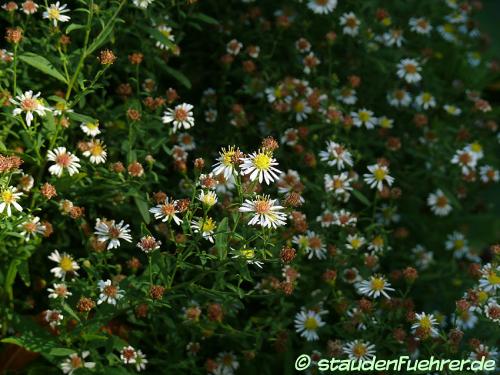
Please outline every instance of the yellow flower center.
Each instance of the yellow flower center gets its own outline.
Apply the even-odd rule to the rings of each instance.
[[[385,178],[387,174],[385,170],[380,168],[378,169],[376,169],[373,173],[374,177],[377,181],[381,181]]]
[[[270,168],[272,160],[270,155],[265,153],[261,153],[257,155],[253,158],[253,163],[256,168],[260,170],[267,170]]]
[[[359,238],[355,238],[350,241],[351,246],[355,249],[358,249],[361,245],[361,240]]]
[[[359,111],[359,118],[362,122],[366,122],[370,120],[371,118],[370,114],[369,113],[365,111],[361,111],[360,113]]]
[[[255,256],[255,251],[252,249],[243,249],[242,251],[241,249],[241,254],[244,258],[249,259],[253,259]]]
[[[59,19],[60,15],[60,11],[58,9],[54,8],[50,8],[48,11],[49,18],[54,19]]]
[[[318,324],[317,320],[313,317],[309,317],[305,320],[304,325],[304,326],[307,330],[311,330],[312,331],[317,329],[319,325]]]
[[[419,323],[421,328],[427,331],[431,329],[432,327],[432,323],[429,317],[427,316],[423,316],[425,317],[421,318]]]
[[[73,261],[71,257],[67,256],[63,256],[60,261],[60,266],[63,271],[68,272],[73,270]]]
[[[91,147],[90,151],[93,156],[98,156],[102,155],[103,151],[103,148],[100,143],[93,143]]]
[[[15,201],[15,197],[13,193],[11,191],[7,190],[3,192],[2,193],[2,198],[4,202],[8,204],[13,202]]]
[[[215,228],[215,222],[211,219],[213,218],[207,218],[203,224],[202,227],[202,231],[205,232],[210,232],[214,230]]]
[[[381,291],[383,290],[385,286],[385,282],[383,279],[379,278],[373,278],[371,281],[371,288],[375,291]]]
[[[460,239],[454,241],[454,247],[457,251],[458,250],[464,247],[464,241]]]
[[[366,346],[365,345],[361,343],[357,343],[353,348],[352,352],[355,357],[360,358],[364,356],[367,352]]]
[[[493,285],[497,285],[500,284],[500,277],[493,269],[488,275],[488,282]]]

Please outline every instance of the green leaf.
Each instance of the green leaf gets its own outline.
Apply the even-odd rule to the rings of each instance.
[[[43,57],[39,55],[29,52],[27,52],[20,56],[19,55],[19,59],[37,69],[57,79],[62,82],[67,83],[66,78],[54,67],[50,61]]]
[[[30,286],[30,282],[29,265],[28,260],[25,260],[20,263],[18,267],[18,272],[21,278],[25,284],[26,286]]]
[[[222,260],[226,258],[227,256],[228,234],[228,221],[226,217],[218,224],[217,231],[215,235],[215,245],[219,259]]]
[[[182,73],[179,71],[164,64],[162,66],[169,75],[170,75],[187,88],[190,89],[191,87],[191,83],[189,79]]]
[[[72,112],[68,112],[67,114],[70,119],[84,123],[93,123],[97,122],[97,120],[89,116]]]
[[[149,224],[151,219],[149,211],[149,207],[147,203],[143,198],[138,196],[134,196],[134,200],[137,207],[143,219],[146,224]]]
[[[75,353],[75,351],[71,349],[65,348],[52,348],[48,353],[48,355],[53,356],[68,356],[74,353]]]
[[[174,48],[175,44],[163,34],[158,30],[154,28],[148,28],[147,30],[153,37],[155,39],[162,44],[166,46],[170,49]]]
[[[66,29],[66,34],[68,34],[72,31],[85,28],[85,25],[77,24],[70,24]]]
[[[218,25],[219,23],[217,20],[205,14],[201,13],[195,13],[191,15],[191,17],[199,20],[208,24],[214,25]]]
[[[353,196],[359,200],[361,202],[367,206],[371,206],[371,202],[366,198],[366,196],[359,191],[357,190],[352,190],[352,192]]]

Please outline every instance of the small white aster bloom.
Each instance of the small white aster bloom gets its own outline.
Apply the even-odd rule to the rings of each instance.
[[[374,115],[373,111],[364,108],[355,112],[351,112],[351,116],[353,121],[354,126],[359,127],[365,126],[368,129],[372,129],[378,124],[378,120],[377,119]]]
[[[387,94],[387,99],[390,105],[397,108],[402,107],[407,107],[411,104],[412,100],[412,98],[408,91],[404,89],[395,89],[397,90],[392,91]]]
[[[500,289],[500,266],[493,267],[490,263],[488,263],[482,267],[480,271],[482,276],[479,281],[479,285],[481,289],[487,292],[495,292]]]
[[[149,254],[154,251],[159,249],[161,245],[161,241],[157,240],[152,236],[150,235],[145,235],[147,236],[143,236],[137,244],[136,246],[140,249],[147,254]]]
[[[500,305],[494,300],[489,301],[484,308],[484,313],[487,318],[498,324],[500,324]]]
[[[364,180],[371,188],[375,188],[382,192],[384,180],[390,187],[394,181],[394,177],[390,176],[388,167],[384,165],[377,163],[367,167],[370,173],[364,174]]]
[[[216,175],[223,174],[224,178],[229,179],[233,174],[235,170],[235,164],[236,160],[235,159],[240,153],[238,149],[233,146],[229,146],[228,149],[223,148],[219,153],[219,157],[218,157],[216,162],[213,167],[213,174]]]
[[[254,265],[260,268],[262,268],[263,262],[257,260],[256,255],[256,251],[253,249],[243,248],[239,250],[233,250],[232,253],[233,254],[232,258],[238,259],[242,259],[243,260],[248,264]]]
[[[19,203],[17,202],[23,194],[22,192],[18,192],[17,188],[12,186],[8,186],[8,187],[2,190],[0,196],[0,213],[6,212],[9,217],[12,215],[11,207],[14,207],[17,211],[21,212],[23,209]]]
[[[172,28],[163,24],[157,27],[157,29],[165,38],[167,40],[173,43],[175,42],[175,38],[172,32]],[[171,45],[164,44],[164,43],[158,40],[156,42],[156,47],[161,49],[164,50],[169,50],[171,47]]]
[[[239,367],[239,363],[236,357],[233,352],[222,352],[217,355],[216,362],[218,365],[215,375],[217,374],[226,375],[234,374]]]
[[[358,250],[366,244],[366,239],[358,234],[349,234],[346,239],[347,240],[346,247],[347,249],[354,250]]]
[[[82,123],[80,126],[81,130],[87,135],[94,137],[101,133],[100,129],[99,128],[99,122],[95,121],[97,122],[90,122]]]
[[[474,314],[473,309],[469,308],[469,309],[464,310],[457,313],[458,314],[453,314],[452,318],[455,322],[456,327],[461,330],[463,331],[468,330],[474,328],[478,321],[478,317]]]
[[[214,244],[214,239],[213,235],[216,228],[216,224],[214,220],[210,217],[203,218],[202,217],[196,218],[191,221],[191,227],[195,233],[201,233],[202,237]]]
[[[359,20],[353,12],[348,12],[350,13],[344,13],[340,18],[340,24],[341,26],[342,24],[343,28],[342,30],[344,34],[349,35],[353,37],[357,36],[359,31],[359,27],[361,22]]]
[[[170,200],[167,196],[165,202],[159,204],[149,210],[149,212],[153,213],[156,219],[161,219],[161,221],[165,222],[169,221],[173,219],[176,224],[179,225],[182,223],[182,219],[180,219],[177,215],[179,211],[177,206],[178,202],[177,200]]]
[[[133,0],[133,4],[137,7],[144,9],[148,8],[148,6],[152,4],[155,1],[153,0]]]
[[[217,194],[213,191],[209,191],[205,193],[204,189],[203,191],[202,189],[198,198],[205,206],[210,207],[214,206],[217,203],[218,199]]]
[[[409,19],[410,30],[418,34],[425,35],[429,35],[432,30],[432,26],[428,20],[426,18],[422,17],[416,18],[417,17],[413,17]]]
[[[124,224],[123,220],[116,224],[114,220],[108,221],[104,221],[98,218],[96,222],[95,229],[95,233],[99,242],[105,242],[109,241],[107,246],[107,250],[117,248],[121,245],[120,240],[131,242],[132,238],[128,224]]]
[[[252,199],[246,199],[245,201],[239,209],[240,212],[247,213],[252,213],[253,215],[248,224],[251,225],[258,225],[265,227],[276,229],[278,226],[282,226],[286,224],[286,214],[281,211],[285,208],[279,205],[275,205],[277,200],[264,195],[265,196],[257,196]]]
[[[31,0],[27,0],[22,3],[23,12],[28,15],[31,15],[37,12],[39,5],[33,1]]]
[[[480,178],[483,183],[487,183],[498,182],[500,179],[500,175],[498,170],[489,165],[484,165],[479,168],[479,172]]]
[[[351,179],[347,172],[343,172],[337,175],[330,175],[328,174],[324,175],[324,183],[325,191],[332,192],[336,195],[341,195],[347,193],[352,190],[351,183]]]
[[[469,354],[469,360],[482,361],[483,359],[487,360],[491,359],[496,360],[498,355],[498,351],[496,347],[491,348],[483,344],[481,344],[474,348],[474,351]]]
[[[79,172],[79,168],[81,167],[79,163],[80,159],[76,156],[71,153],[72,152],[67,151],[65,147],[58,147],[53,150],[50,150],[47,155],[47,159],[55,163],[49,167],[49,172],[57,177],[61,177],[64,171],[67,170],[69,175],[71,176]]]
[[[356,285],[357,290],[360,294],[375,298],[379,298],[382,295],[390,300],[390,296],[386,293],[389,291],[394,291],[394,289],[384,276],[378,275],[374,275],[368,279],[360,282]]]
[[[58,326],[61,325],[62,321],[65,317],[62,315],[60,310],[46,310],[43,315],[46,322],[48,322],[51,328],[53,328],[53,329]]]
[[[304,251],[307,255],[308,259],[313,259],[313,257],[321,260],[326,258],[327,251],[325,243],[321,237],[313,231],[308,230],[305,235],[294,236],[292,240],[294,244],[298,245],[300,249]]]
[[[457,150],[451,160],[451,164],[456,164],[460,167],[463,174],[467,174],[471,171],[475,170],[477,163],[478,158],[473,153],[466,149]]]
[[[250,175],[250,180],[254,181],[258,180],[261,184],[264,180],[265,184],[270,184],[278,179],[282,172],[274,167],[278,164],[270,151],[262,149],[247,156],[241,159],[242,163],[240,167],[242,175]]]
[[[64,360],[61,364],[61,368],[64,374],[72,375],[75,371],[81,368],[86,368],[91,369],[95,367],[95,362],[88,362],[84,360],[89,356],[90,352],[88,351],[83,351],[80,356],[76,353],[70,354],[67,359]]]
[[[468,242],[463,233],[456,231],[455,230],[452,234],[448,235],[447,239],[445,243],[445,248],[453,252],[454,257],[458,258],[462,258],[464,256],[468,254],[469,250]]]
[[[43,18],[53,21],[53,25],[56,27],[58,22],[68,22],[70,19],[70,17],[64,14],[70,11],[70,9],[67,9],[67,5],[65,4],[61,5],[59,1],[58,0],[55,4],[51,4],[43,14]]]
[[[319,14],[327,14],[332,13],[335,8],[337,5],[337,0],[309,0],[308,5],[307,3],[308,8],[312,10],[314,13]]]
[[[438,216],[446,216],[452,211],[452,207],[449,202],[449,198],[442,192],[443,191],[439,189],[434,192],[430,194],[427,199],[427,203],[433,213]]]
[[[397,66],[397,74],[399,78],[404,79],[408,83],[415,83],[419,82],[422,78],[420,72],[422,68],[421,67],[418,62],[414,59],[406,58],[401,60]]]
[[[419,336],[424,336],[438,337],[439,333],[436,328],[438,324],[437,320],[433,314],[427,314],[424,312],[421,313],[417,313],[415,317],[416,320],[411,327],[413,334],[420,332]]]
[[[83,153],[84,157],[89,157],[91,164],[100,164],[106,161],[107,154],[106,147],[100,139],[94,139],[86,143],[86,149]]]
[[[299,313],[296,314],[294,321],[295,329],[297,333],[300,333],[300,336],[305,338],[308,341],[315,341],[319,340],[319,336],[317,332],[318,329],[325,325],[325,322],[322,321],[320,314],[315,311],[302,309]]]
[[[37,113],[40,117],[44,117],[46,113],[52,110],[48,107],[44,106],[42,101],[39,97],[41,93],[39,92],[33,96],[33,91],[29,90],[17,96],[9,101],[17,107],[13,111],[13,115],[16,116],[21,114],[24,112],[26,113],[25,118],[27,126],[30,127],[34,117],[33,113]]]
[[[354,360],[363,361],[367,361],[371,359],[375,356],[375,345],[367,341],[361,340],[355,340],[347,343],[342,348],[344,353],[348,355],[349,359]]]
[[[22,223],[17,226],[21,230],[20,235],[24,236],[26,241],[28,241],[32,238],[35,238],[36,236],[44,233],[46,229],[46,226],[40,223],[40,218],[36,216],[27,218],[23,223]]]
[[[62,283],[54,283],[52,288],[46,288],[49,293],[49,298],[53,299],[62,298],[60,299],[65,299],[72,295],[72,294],[68,289],[66,284]]]
[[[124,297],[124,293],[118,286],[113,284],[111,280],[105,280],[107,281],[101,280],[97,283],[100,291],[99,300],[98,298],[97,304],[101,304],[106,301],[108,304],[116,305],[118,300]]]
[[[458,107],[454,105],[447,104],[443,106],[444,110],[449,114],[455,116],[459,116],[462,112],[462,110]]]
[[[78,275],[77,271],[80,267],[70,254],[64,253],[60,254],[58,250],[54,250],[48,257],[49,259],[57,263],[58,265],[50,270],[54,275],[56,277],[64,280],[67,274]]]
[[[331,141],[327,141],[327,150],[319,152],[320,160],[325,161],[329,166],[333,166],[340,170],[344,169],[346,164],[348,166],[353,166],[353,161],[351,153],[346,149],[344,145]]]
[[[194,107],[191,104],[183,103],[178,105],[173,109],[168,109],[164,112],[164,116],[162,118],[163,123],[167,124],[172,123],[173,125],[173,131],[174,133],[181,128],[186,129],[193,127],[195,122],[192,111]]]
[[[418,95],[415,99],[415,103],[418,108],[422,108],[426,110],[436,107],[436,101],[433,95],[428,92],[422,92],[422,93]]]

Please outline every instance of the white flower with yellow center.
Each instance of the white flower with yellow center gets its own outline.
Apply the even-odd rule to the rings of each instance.
[[[304,251],[307,255],[308,259],[312,259],[314,256],[318,259],[326,259],[326,245],[322,238],[317,234],[313,231],[308,230],[305,236],[303,235],[293,236],[293,243],[299,246],[300,249]]]
[[[358,127],[362,127],[363,125],[368,129],[372,129],[378,124],[378,120],[377,119],[374,115],[373,111],[364,108],[362,109],[361,109],[356,112],[351,112],[351,118],[352,116],[354,126]]]
[[[275,204],[277,199],[272,199],[268,196],[257,196],[252,199],[246,199],[245,201],[239,209],[239,211],[244,213],[248,212],[254,214],[248,224],[251,225],[258,225],[265,227],[276,229],[278,226],[282,226],[286,224],[286,214],[280,211],[285,207]]]
[[[484,157],[484,153],[482,145],[478,142],[474,142],[472,143],[467,145],[464,149],[466,151],[470,152],[476,160],[479,160],[483,158]]]
[[[64,14],[70,11],[70,9],[67,9],[67,5],[65,4],[61,5],[59,1],[54,4],[51,4],[43,14],[43,18],[53,21],[53,25],[56,27],[58,22],[68,22],[70,19],[70,17]]]
[[[244,260],[247,264],[249,264],[256,265],[257,267],[262,268],[262,266],[263,262],[259,261],[256,256],[256,250],[247,248],[243,248],[239,250],[234,250],[232,251],[233,257],[231,258],[240,259]]]
[[[483,183],[489,183],[498,182],[500,179],[500,174],[498,170],[489,165],[485,165],[480,167],[479,172],[480,178]]]
[[[17,202],[23,194],[22,192],[18,192],[16,187],[9,186],[5,189],[1,191],[0,200],[0,213],[2,213],[6,210],[8,216],[12,215],[11,205],[20,212],[24,209]]]
[[[388,102],[391,106],[396,107],[407,107],[411,104],[412,98],[410,94],[404,89],[397,89],[392,91],[388,92],[387,97]]]
[[[77,271],[80,267],[70,254],[64,253],[60,254],[58,250],[53,251],[48,257],[51,260],[57,263],[58,265],[50,270],[54,275],[56,277],[64,280],[67,274],[78,275]]]
[[[434,337],[438,337],[439,333],[436,328],[438,325],[437,319],[435,318],[433,314],[427,314],[423,312],[419,314],[417,313],[415,318],[416,320],[414,324],[411,327],[413,334],[417,333],[421,337],[427,337],[429,336]]]
[[[405,58],[400,61],[397,66],[397,76],[402,79],[403,79],[408,83],[415,83],[419,82],[422,78],[420,72],[422,68],[421,67],[418,62],[414,59],[409,58]]]
[[[447,104],[443,106],[444,110],[449,114],[455,116],[459,116],[462,112],[462,110],[458,107],[454,105],[451,105]]]
[[[44,117],[46,113],[51,111],[51,109],[43,105],[41,98],[39,100],[40,92],[34,95],[32,89],[24,93],[19,95],[14,98],[16,99],[10,99],[10,102],[17,106],[13,111],[13,115],[15,116],[19,115],[24,112],[26,113],[25,118],[27,126],[31,126],[31,122],[33,121],[34,117],[33,113],[37,113],[39,116]]]
[[[436,107],[436,102],[435,98],[431,93],[427,92],[422,92],[422,93],[418,95],[415,99],[415,103],[418,108],[422,108],[425,110]]]
[[[222,148],[222,151],[219,152],[219,156],[216,162],[213,167],[213,174],[216,175],[223,174],[225,179],[229,179],[233,174],[235,170],[235,161],[236,163],[235,157],[241,152],[233,146],[227,148],[229,149]]]
[[[452,321],[454,320],[457,328],[463,331],[465,330],[474,328],[478,321],[478,317],[473,313],[473,309],[469,308],[469,309],[464,310],[452,315]]]
[[[191,220],[191,227],[195,233],[201,233],[202,237],[214,244],[214,239],[213,235],[216,228],[216,223],[211,217],[201,218],[202,217]]]
[[[374,298],[378,298],[382,295],[390,300],[390,296],[386,293],[389,291],[394,291],[394,289],[384,276],[378,275],[373,275],[368,280],[364,280],[355,285],[356,286],[358,293]]]
[[[348,355],[349,359],[363,361],[367,361],[373,358],[375,354],[375,345],[367,341],[359,340],[355,340],[345,344],[342,349],[344,353]]]
[[[191,104],[183,103],[178,105],[173,109],[168,109],[164,112],[164,116],[162,118],[163,123],[166,124],[173,123],[173,130],[174,134],[180,128],[188,129],[194,126],[195,121],[192,110],[194,108]]]
[[[500,289],[500,266],[494,267],[489,263],[482,267],[481,272],[482,276],[480,280],[479,279],[479,284],[480,288],[487,292],[495,292]]]
[[[468,243],[463,233],[456,231],[447,237],[447,241],[445,243],[446,250],[450,250],[454,252],[453,256],[457,258],[461,258],[468,254],[469,250]]]
[[[347,238],[346,248],[352,250],[358,250],[365,245],[366,241],[364,237],[357,234],[353,234],[355,235],[348,235]]]
[[[69,175],[71,176],[78,172],[80,167],[81,167],[79,163],[80,159],[76,156],[71,153],[72,152],[67,151],[65,147],[57,147],[57,148],[48,152],[47,157],[48,160],[55,163],[49,167],[49,172],[53,175],[60,177],[62,176],[64,170],[67,170]]]
[[[317,332],[319,328],[325,325],[325,322],[322,321],[320,314],[315,311],[311,310],[307,310],[303,309],[303,310],[296,314],[294,321],[295,329],[297,333],[300,333],[300,336],[305,338],[308,341],[315,341],[319,340],[319,336]]]
[[[123,220],[118,223],[115,223],[115,220],[107,221],[102,220],[98,218],[96,222],[95,229],[95,234],[99,242],[105,242],[109,241],[107,246],[107,250],[113,249],[118,247],[121,245],[120,240],[123,240],[128,242],[132,242],[132,237],[130,234],[129,224],[124,224]]]
[[[202,190],[198,198],[206,207],[210,207],[214,206],[217,202],[218,200],[217,196],[215,192],[211,191],[206,192]]]
[[[73,294],[68,290],[68,289],[66,284],[62,283],[54,283],[52,288],[46,288],[49,293],[49,298],[54,299],[60,298],[62,299],[66,299]]]
[[[352,190],[351,184],[351,180],[347,172],[342,172],[341,174],[335,175],[330,175],[326,174],[324,177],[324,187],[327,192],[332,192],[336,195],[341,195],[347,193]]]
[[[364,180],[371,188],[375,188],[381,191],[383,190],[384,180],[390,187],[394,181],[393,177],[389,175],[389,170],[387,166],[376,163],[367,167],[370,173],[364,174]]]
[[[102,141],[97,139],[93,139],[87,143],[87,149],[83,153],[84,156],[89,157],[91,163],[96,164],[105,163],[107,155],[106,146],[102,142]]]
[[[163,36],[165,39],[173,43],[175,42],[175,38],[172,32],[172,28],[168,26],[164,25],[160,25],[157,29]],[[172,47],[170,46],[172,45],[166,44],[160,41],[156,41],[156,47],[164,50],[168,50]]]
[[[327,141],[327,150],[319,152],[320,160],[325,161],[327,165],[337,167],[337,169],[342,170],[345,168],[345,165],[349,166],[353,166],[352,154],[348,151],[344,145],[331,141]]]
[[[247,157],[242,158],[241,171],[241,175],[250,175],[250,180],[254,181],[258,180],[260,184],[264,181],[267,185],[277,180],[282,172],[274,167],[278,165],[271,152],[263,149],[258,151],[253,153]]]
[[[456,151],[451,160],[451,163],[458,165],[461,169],[462,174],[467,174],[476,169],[477,161],[478,161],[477,154],[474,154],[470,149],[464,148]]]
[[[133,4],[137,7],[144,9],[145,9],[150,5],[152,4],[154,0],[133,0]]]
[[[389,118],[385,116],[383,116],[378,119],[378,123],[381,128],[385,129],[389,129],[393,128],[393,126],[394,120]]]
[[[82,123],[80,126],[81,130],[87,135],[94,137],[101,133],[100,129],[99,128],[99,122],[97,121],[95,122],[90,122]]]
[[[427,203],[433,213],[438,216],[446,216],[452,211],[452,207],[448,198],[442,191],[439,189],[429,195],[427,199]]]
[[[308,8],[312,10],[314,13],[319,14],[328,14],[332,12],[334,12],[333,11],[337,5],[337,0],[309,0],[308,4]]]

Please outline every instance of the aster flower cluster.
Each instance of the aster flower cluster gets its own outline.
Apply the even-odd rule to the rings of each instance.
[[[363,360],[404,356],[498,360],[500,269],[499,221],[500,139],[498,99],[495,95],[500,68],[483,42],[489,39],[478,27],[479,1],[425,0],[403,2],[316,0],[236,0],[226,7],[220,0],[77,2],[16,0],[0,3],[0,21],[6,25],[0,57],[0,358],[10,358],[11,353],[40,353],[0,365],[7,373],[187,373],[220,375],[294,372],[292,359],[305,352],[311,357],[310,373],[316,373],[320,358]]]

